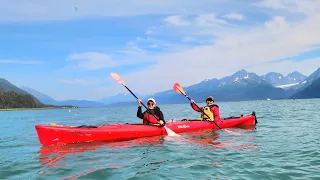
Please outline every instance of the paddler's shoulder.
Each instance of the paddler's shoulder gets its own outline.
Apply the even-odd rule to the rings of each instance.
[[[215,107],[219,108],[220,107],[216,104],[214,104],[210,106],[212,107],[210,108]]]

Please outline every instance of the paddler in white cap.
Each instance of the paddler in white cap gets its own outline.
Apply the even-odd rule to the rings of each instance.
[[[137,117],[138,117],[141,119],[143,119],[143,124],[148,125],[164,125],[165,123],[165,122],[162,111],[160,109],[157,105],[156,107],[156,102],[154,98],[150,98],[147,100],[147,104],[148,110],[142,113],[142,107],[141,100],[139,99],[137,99],[138,104],[139,104],[137,113]],[[156,118],[152,115],[154,115],[158,118]],[[151,112],[152,114],[149,113]]]

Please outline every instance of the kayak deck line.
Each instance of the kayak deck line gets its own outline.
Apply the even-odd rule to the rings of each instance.
[[[168,135],[166,128],[162,126],[147,125],[141,124],[132,124],[126,123],[124,124],[110,124],[98,126],[86,125],[77,126],[53,125],[47,125],[39,124],[35,125],[39,141],[43,145],[55,145],[75,143],[95,141],[120,141],[145,137],[155,136]],[[166,123],[166,127],[170,129],[175,133],[182,133],[195,131],[202,130],[220,130],[213,122],[209,121],[205,121],[197,119],[184,119],[180,120],[171,121]],[[255,113],[254,112],[250,115],[237,117],[222,118],[220,122],[216,122],[222,129],[236,127],[255,126],[257,122]]]

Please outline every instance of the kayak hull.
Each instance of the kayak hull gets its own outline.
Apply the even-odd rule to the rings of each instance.
[[[164,127],[160,127],[148,125],[136,124],[117,124],[105,125],[97,127],[76,127],[72,126],[52,125],[42,125],[40,124],[35,126],[40,143],[44,145],[55,145],[75,143],[95,141],[117,141],[134,139],[144,137],[157,136],[164,135],[168,135],[166,130]],[[213,122],[196,120],[178,120],[176,121],[170,121],[166,123],[166,127],[169,128],[176,133],[180,133],[196,131],[201,130],[217,130],[219,129]],[[217,123],[222,129],[240,126],[255,125],[256,123],[256,119],[255,114],[246,116],[224,119]]]

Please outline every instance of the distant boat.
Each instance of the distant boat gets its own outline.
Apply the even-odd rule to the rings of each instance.
[[[267,100],[269,101],[271,99],[268,98]]]

